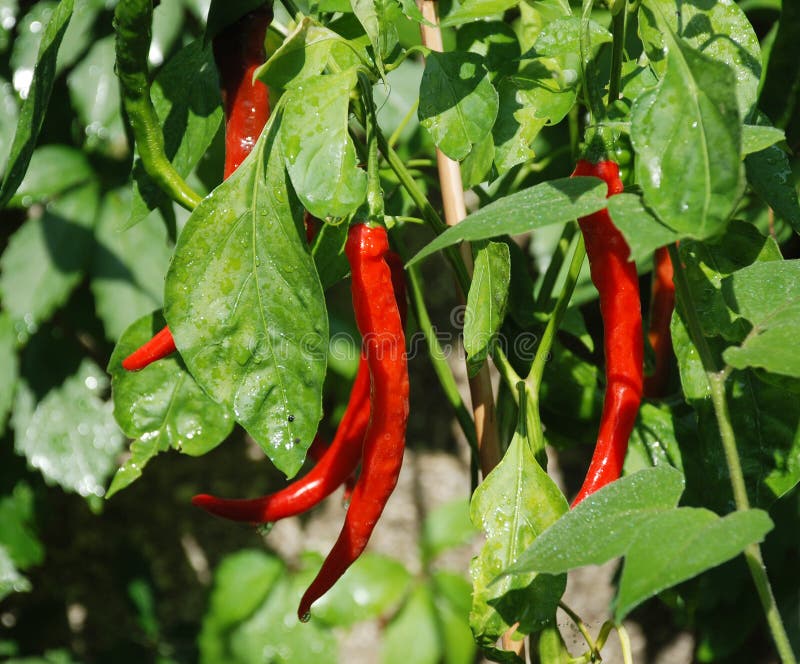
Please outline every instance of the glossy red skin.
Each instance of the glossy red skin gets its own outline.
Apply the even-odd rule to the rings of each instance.
[[[302,597],[297,613],[301,620],[306,620],[313,602],[327,592],[364,550],[380,515],[396,484],[401,469],[408,415],[409,385],[404,333],[399,310],[393,293],[391,271],[386,259],[389,248],[386,230],[358,224],[350,228],[345,249],[351,267],[353,303],[358,327],[361,332],[372,384],[370,423],[363,444],[362,472],[356,484],[341,533],[317,575]]]
[[[318,464],[304,476],[276,493],[253,499],[225,499],[204,494],[195,496],[192,500],[193,504],[215,515],[232,520],[256,524],[272,522],[306,512],[324,499],[344,483],[349,483],[362,457],[362,448],[370,417],[370,370],[365,350],[362,350],[359,366],[346,409],[330,447],[325,448],[324,443],[317,437],[309,450],[309,455],[317,460]],[[397,254],[390,252],[384,257],[389,267],[394,295],[403,326],[407,307],[404,275],[402,262]],[[345,500],[351,497],[355,486],[347,486]]]
[[[221,79],[221,88],[226,120],[226,141],[224,179],[234,172],[252,150],[268,119],[270,111],[268,88],[263,82],[253,79],[254,71],[263,64],[266,58],[264,43],[266,31],[272,19],[270,7],[264,6],[244,16],[218,34],[213,41],[214,56]]]
[[[265,7],[245,15],[214,38],[213,48],[222,83],[221,89],[226,117],[226,139],[224,179],[228,178],[244,160],[254,146],[269,116],[268,88],[260,81],[252,82],[253,71],[265,61],[264,40],[266,31],[272,18],[271,11]],[[133,371],[143,369],[151,363],[164,358],[177,349],[170,331],[166,325],[153,338],[124,360],[122,364],[125,369]]]
[[[572,504],[573,508],[587,496],[620,477],[630,435],[633,428],[641,400],[643,387],[643,342],[640,297],[636,267],[629,259],[629,247],[611,219],[606,208],[591,215],[578,219],[584,237],[593,282],[598,290],[604,329],[604,344],[606,380],[606,390],[601,421],[594,453],[584,483]],[[572,176],[596,176],[608,183],[608,197],[623,192],[618,165],[610,161],[602,161],[596,164],[581,159]]]
[[[649,398],[656,398],[664,396],[669,378],[670,361],[672,354],[672,347],[670,325],[675,303],[674,271],[668,249],[663,246],[655,251],[648,339],[655,355],[655,366],[652,374],[644,378],[644,395]]]
[[[147,342],[123,360],[122,363],[123,368],[129,371],[136,371],[144,368],[153,362],[167,356],[176,350],[174,340],[170,331],[166,325]]]

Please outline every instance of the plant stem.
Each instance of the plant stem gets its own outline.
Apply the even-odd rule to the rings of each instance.
[[[461,397],[456,380],[446,360],[444,352],[439,342],[425,303],[419,270],[418,266],[414,265],[407,269],[412,308],[416,319],[428,345],[431,363],[448,400],[455,411],[456,417],[473,451],[477,454],[477,440],[474,423]]]
[[[616,626],[617,633],[620,643],[623,659],[623,664],[633,664],[632,650],[629,635],[624,625],[620,624]]]
[[[608,100],[608,107],[611,107],[619,98],[621,87],[621,76],[623,53],[624,49],[626,16],[625,3],[623,2],[621,8],[618,8],[612,19],[612,37],[613,35]]]
[[[393,149],[403,131],[412,118],[417,112],[419,103],[419,99],[416,99],[405,116],[391,135],[388,141],[388,145]],[[424,165],[433,165],[427,160],[423,161],[428,162]],[[409,161],[408,166],[412,165],[411,161]]]
[[[565,226],[549,264],[542,279],[541,285],[535,301],[534,308],[535,311],[542,311],[550,300],[557,278],[567,254],[569,247],[576,232],[576,225],[571,223]]]
[[[539,393],[544,369],[554,340],[575,289],[586,253],[582,233],[578,237],[563,288],[550,315],[541,339],[529,373],[525,381],[528,387],[529,401],[529,407],[531,411],[532,427],[529,433],[533,451],[539,458],[544,454],[545,443],[539,408]]]
[[[712,402],[719,430],[737,511],[743,511],[750,508],[746,487],[726,397],[725,384],[728,373],[727,368],[719,369],[703,332],[695,310],[688,305],[690,300],[690,288],[677,247],[671,244],[669,250],[674,269],[677,302],[688,328],[690,337],[697,350],[709,383]],[[783,664],[797,664],[767,575],[759,545],[754,542],[745,548],[744,555],[759,596],[776,649]]]
[[[558,605],[570,618],[578,628],[592,653],[596,651],[596,645],[587,628],[580,617],[567,605],[563,601],[559,601]]]

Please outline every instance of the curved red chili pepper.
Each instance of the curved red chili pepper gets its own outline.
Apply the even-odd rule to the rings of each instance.
[[[214,56],[221,78],[221,89],[226,121],[226,137],[224,179],[228,178],[242,162],[253,148],[268,119],[270,110],[267,87],[260,81],[253,82],[253,73],[266,59],[264,44],[266,31],[272,19],[271,10],[266,6],[242,17],[215,37],[213,43]],[[151,339],[124,360],[122,364],[124,368],[131,371],[143,369],[151,363],[164,358],[176,350],[171,332],[166,325]]]
[[[215,515],[235,521],[254,523],[268,523],[306,512],[332,493],[343,483],[349,483],[361,459],[362,447],[370,416],[370,371],[365,349],[361,355],[358,369],[345,412],[332,443],[328,448],[317,437],[309,450],[309,455],[317,459],[318,464],[304,476],[276,493],[253,499],[226,499],[204,494],[193,496],[192,503]],[[405,282],[402,261],[395,252],[388,252],[384,258],[389,266],[394,296],[401,319],[401,326],[405,321],[407,308]],[[354,487],[346,487],[345,500],[351,497]]]
[[[351,267],[353,303],[358,327],[362,335],[372,386],[371,415],[363,446],[362,472],[356,484],[341,533],[317,575],[302,597],[297,613],[301,620],[307,620],[312,603],[326,593],[363,551],[391,493],[396,485],[402,462],[408,413],[409,386],[404,334],[397,303],[393,295],[391,271],[386,259],[389,248],[386,230],[358,224],[350,228],[345,250]]]
[[[213,40],[214,57],[221,77],[221,88],[226,120],[226,133],[224,179],[234,172],[252,150],[268,119],[270,110],[268,88],[262,81],[252,79],[255,70],[263,64],[266,58],[264,46],[266,31],[272,19],[270,6],[265,5],[242,17],[219,33]]]
[[[641,399],[643,386],[643,342],[640,298],[636,266],[629,258],[629,248],[623,236],[610,219],[607,208],[578,220],[584,237],[593,282],[598,290],[603,321],[606,382],[606,391],[596,446],[585,480],[573,503],[573,507],[591,493],[619,478]],[[580,159],[572,176],[596,176],[608,183],[608,197],[623,191],[618,165],[610,161],[602,161],[596,164]]]
[[[655,251],[648,339],[654,352],[655,362],[653,373],[644,379],[644,396],[651,398],[664,396],[669,378],[670,362],[672,351],[670,325],[675,303],[674,271],[668,249],[662,246]]]

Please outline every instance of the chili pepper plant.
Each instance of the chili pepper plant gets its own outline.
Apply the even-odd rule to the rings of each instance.
[[[220,0],[11,0],[0,3],[0,654],[18,662],[499,662],[795,662],[800,648],[800,344],[800,212],[797,177],[800,142],[800,4],[791,0],[293,0],[224,2]],[[609,571],[601,590],[572,585],[598,565]]]

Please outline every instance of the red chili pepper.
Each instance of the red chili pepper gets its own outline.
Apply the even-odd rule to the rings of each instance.
[[[641,399],[643,386],[643,342],[640,298],[636,266],[629,258],[629,248],[623,236],[610,219],[607,208],[578,220],[584,237],[593,281],[598,291],[603,322],[606,383],[606,391],[596,447],[584,482],[572,505],[576,505],[587,496],[609,483],[619,478]],[[608,184],[608,197],[623,191],[618,165],[611,161],[601,161],[595,164],[580,159],[572,176],[597,176]]]
[[[153,362],[167,356],[176,350],[174,340],[170,331],[166,325],[147,342],[123,360],[122,363],[123,368],[129,371],[136,371],[144,368]]]
[[[265,5],[245,15],[219,33],[213,40],[214,57],[221,76],[221,88],[226,120],[226,141],[224,179],[234,172],[252,150],[268,119],[270,110],[268,88],[263,82],[253,79],[254,71],[265,62],[266,56],[264,46],[266,31],[272,19],[271,8]]]
[[[253,499],[225,499],[203,494],[195,496],[192,500],[193,504],[215,515],[235,521],[254,523],[268,523],[306,512],[332,493],[343,483],[350,483],[362,455],[362,448],[370,417],[370,371],[366,351],[366,338],[358,369],[344,415],[331,445],[326,449],[319,438],[315,438],[308,453],[312,456],[321,452],[317,465],[303,477],[276,493]],[[390,270],[392,286],[402,326],[405,320],[407,307],[404,275],[402,261],[393,251],[384,256]],[[346,487],[345,501],[351,496],[354,486]]]
[[[648,339],[654,352],[655,362],[653,373],[644,379],[644,396],[651,398],[660,397],[664,395],[668,382],[672,349],[670,325],[675,303],[675,287],[673,279],[674,272],[668,249],[663,246],[655,251]]]
[[[298,614],[301,620],[307,620],[312,603],[328,591],[363,551],[381,513],[397,482],[402,462],[408,413],[409,386],[404,334],[399,311],[392,289],[391,271],[386,259],[389,248],[385,228],[358,224],[350,228],[345,249],[351,267],[352,279],[351,287],[356,321],[363,338],[363,346],[371,378],[371,415],[363,446],[362,472],[356,484],[341,533],[314,580],[301,599]]]
[[[216,62],[221,78],[221,88],[226,120],[226,138],[224,179],[228,178],[242,162],[253,148],[268,119],[270,110],[267,87],[261,82],[252,80],[253,73],[265,60],[264,42],[266,31],[272,19],[271,10],[265,6],[242,17],[214,38],[213,47]],[[122,364],[124,368],[131,371],[143,369],[151,363],[164,358],[177,349],[170,331],[167,325],[150,340],[125,359]]]

